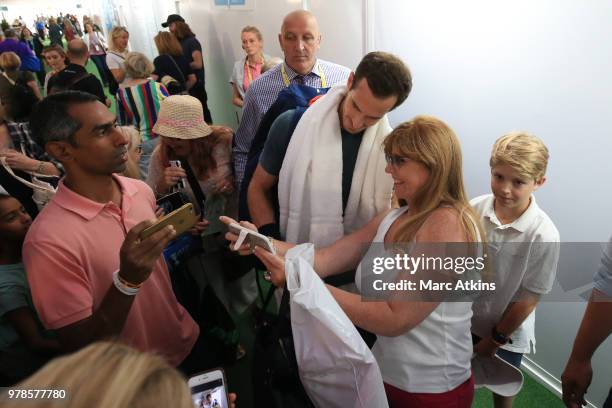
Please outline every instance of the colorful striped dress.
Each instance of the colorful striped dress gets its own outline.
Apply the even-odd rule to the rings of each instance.
[[[152,129],[157,119],[157,114],[160,107],[160,102],[170,95],[162,84],[149,79],[148,81],[142,84],[119,89],[116,95],[118,111],[118,120],[121,125],[132,125],[139,129],[143,142],[155,137],[152,133]]]

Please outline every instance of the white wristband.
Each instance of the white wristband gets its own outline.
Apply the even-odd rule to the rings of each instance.
[[[127,296],[134,296],[138,293],[139,289],[140,288],[135,288],[127,286],[128,285],[123,284],[119,278],[119,271],[115,271],[113,274],[113,283],[116,288],[122,293]]]

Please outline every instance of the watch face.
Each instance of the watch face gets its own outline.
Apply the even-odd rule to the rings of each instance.
[[[507,344],[510,340],[510,339],[497,331],[495,327],[493,327],[492,332],[492,337],[495,342],[500,344],[503,345]]]

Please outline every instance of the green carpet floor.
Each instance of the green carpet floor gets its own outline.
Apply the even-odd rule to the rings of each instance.
[[[224,368],[230,392],[234,392],[238,394],[238,406],[241,408],[249,408],[254,407],[253,400],[252,371],[253,365],[254,321],[252,313],[249,308],[246,312],[239,316],[233,316],[237,327],[240,333],[240,341],[247,352],[244,358],[237,361],[233,364]],[[267,293],[271,284],[263,279],[261,273],[258,273],[259,281],[264,293]],[[272,299],[267,309],[270,313],[277,309],[276,302]],[[257,305],[261,308],[261,302],[258,298]]]

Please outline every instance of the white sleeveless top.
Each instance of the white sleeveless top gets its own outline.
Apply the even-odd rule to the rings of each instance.
[[[372,351],[380,367],[383,379],[386,383],[405,391],[415,393],[441,393],[453,390],[471,377],[471,358],[473,351],[470,329],[472,312],[471,307],[472,302],[441,302],[433,312],[416,327],[397,337],[378,336]],[[380,224],[373,243],[382,243],[388,230],[395,220],[406,211],[407,206],[390,211]],[[361,281],[362,273],[361,264],[357,267],[355,281],[357,287],[361,292]],[[380,244],[371,246],[364,259],[371,258],[370,251],[380,251]],[[362,271],[364,274],[373,272]]]

